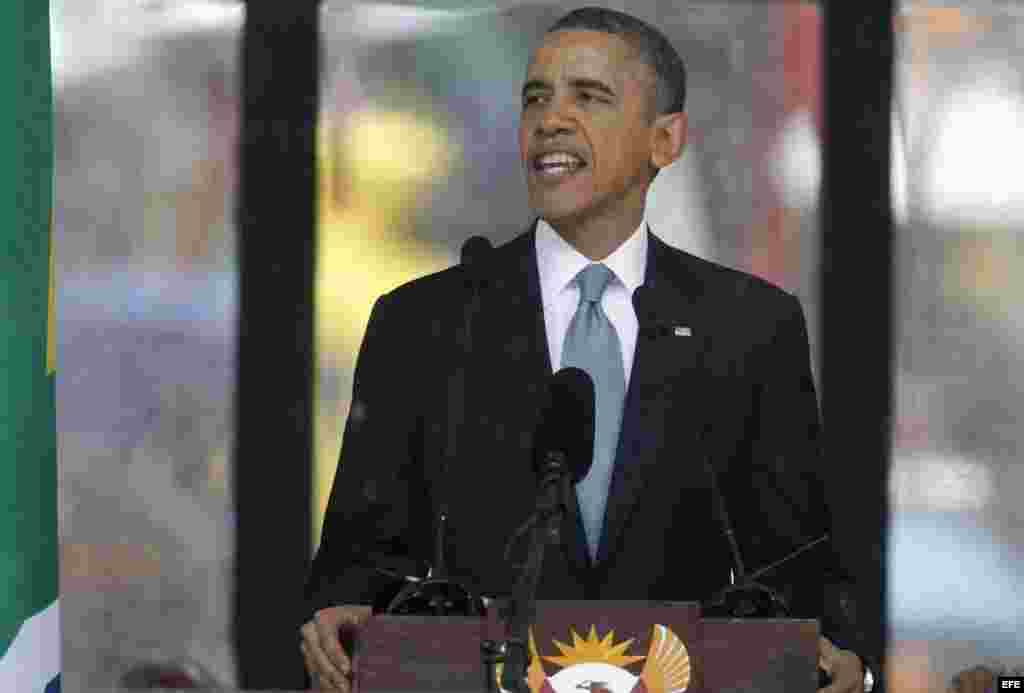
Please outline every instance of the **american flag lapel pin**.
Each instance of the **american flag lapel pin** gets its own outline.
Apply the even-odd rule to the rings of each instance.
[[[692,330],[690,327],[682,326],[674,326],[673,331],[674,336],[679,337],[687,337],[692,336]]]

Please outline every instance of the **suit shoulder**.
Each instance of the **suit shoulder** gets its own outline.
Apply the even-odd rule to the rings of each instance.
[[[445,299],[454,291],[463,287],[463,283],[458,266],[452,266],[429,274],[409,280],[381,296],[379,302],[398,307],[406,306],[415,308],[427,303]]]
[[[731,298],[746,304],[788,312],[799,306],[799,300],[794,294],[759,276],[709,260],[699,257],[678,249],[672,248],[692,273],[702,281],[708,294],[723,298]]]
[[[468,296],[465,268],[458,263],[447,268],[406,282],[386,294],[386,301],[397,304],[419,306],[425,302],[442,301],[449,305],[452,301],[461,301],[461,297]],[[474,265],[482,275],[491,278],[517,271],[521,266],[522,260],[531,256],[533,246],[531,233],[527,231],[494,248],[479,261],[479,265]]]

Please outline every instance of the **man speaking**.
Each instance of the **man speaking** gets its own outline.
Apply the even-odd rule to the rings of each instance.
[[[568,13],[550,28],[530,61],[523,86],[518,144],[536,224],[476,264],[473,282],[457,267],[413,281],[377,299],[358,358],[351,408],[319,548],[309,577],[301,647],[314,686],[347,692],[352,668],[338,637],[339,626],[358,626],[394,584],[382,570],[411,571],[430,562],[439,508],[448,509],[448,569],[485,595],[508,595],[514,576],[503,558],[504,543],[531,510],[537,486],[530,460],[537,417],[550,373],[571,365],[586,370],[595,383],[594,464],[576,488],[578,531],[547,553],[537,589],[538,599],[704,600],[728,583],[733,564],[716,510],[709,463],[716,472],[743,556],[750,566],[766,566],[829,531],[828,510],[823,501],[821,431],[803,314],[797,299],[768,283],[668,247],[645,222],[646,197],[654,175],[680,157],[687,141],[684,64],[667,39],[647,24],[618,11],[588,7]],[[863,691],[867,681],[857,629],[847,624],[849,591],[834,550],[816,550],[765,578],[789,603],[791,616],[822,619],[821,663],[833,678],[827,693]]]

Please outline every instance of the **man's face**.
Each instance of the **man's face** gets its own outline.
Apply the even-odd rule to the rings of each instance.
[[[531,206],[547,221],[583,222],[597,217],[624,218],[643,208],[646,190],[651,179],[654,72],[636,56],[632,48],[621,37],[596,31],[566,30],[548,34],[528,67],[523,93],[519,138],[520,151],[525,170]]]

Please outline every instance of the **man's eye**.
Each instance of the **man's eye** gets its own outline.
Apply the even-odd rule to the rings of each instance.
[[[542,97],[538,95],[531,95],[524,98],[523,102],[524,106],[529,106],[537,104],[541,101]]]
[[[587,92],[581,92],[579,97],[582,102],[587,103],[595,101],[606,103],[608,102],[607,99],[595,94]]]

